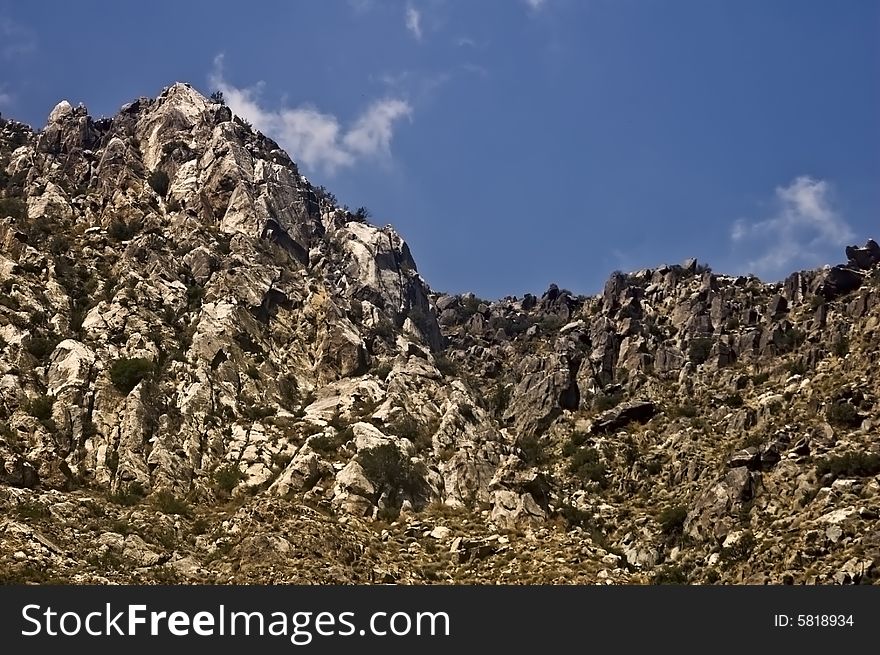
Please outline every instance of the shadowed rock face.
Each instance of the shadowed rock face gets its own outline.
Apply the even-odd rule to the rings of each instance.
[[[0,119],[0,503],[8,521],[0,527],[0,568],[10,581],[35,580],[36,573],[68,581],[435,582],[644,582],[671,579],[699,582],[854,582],[872,579],[877,564],[880,505],[876,343],[880,320],[877,243],[847,247],[848,264],[793,274],[782,285],[717,274],[693,261],[611,276],[599,297],[581,297],[552,284],[544,293],[496,300],[431,292],[406,243],[393,228],[369,225],[308,182],[278,145],[184,83],[126,105],[113,118],[93,120],[86,109],[59,102],[41,131]]]

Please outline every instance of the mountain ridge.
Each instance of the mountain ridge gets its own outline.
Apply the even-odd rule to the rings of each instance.
[[[124,105],[115,117],[97,120],[61,101],[39,133],[5,120],[0,123],[0,365],[4,369],[0,391],[0,499],[9,517],[0,531],[0,555],[13,580],[404,582],[871,582],[878,565],[880,493],[874,348],[880,317],[880,246],[847,247],[847,264],[792,274],[782,283],[764,284],[754,277],[718,275],[695,261],[611,275],[599,296],[576,296],[553,285],[543,294],[493,300],[433,292],[420,275],[409,247],[391,226],[373,227],[302,176],[288,154],[223,106],[182,83]],[[339,554],[329,569],[320,544]]]

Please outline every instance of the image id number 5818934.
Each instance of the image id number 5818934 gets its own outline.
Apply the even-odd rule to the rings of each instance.
[[[795,615],[781,614],[775,614],[773,618],[773,623],[774,627],[824,628],[845,628],[854,626],[854,618],[852,614],[799,614]]]

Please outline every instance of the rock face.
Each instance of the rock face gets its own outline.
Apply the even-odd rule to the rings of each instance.
[[[393,228],[372,226],[307,181],[277,144],[186,84],[174,84],[158,96],[131,101],[112,118],[93,120],[85,108],[59,102],[40,131],[0,118],[0,508],[0,581],[155,582],[523,582],[867,582],[876,578],[880,551],[880,449],[876,343],[880,320],[880,246],[847,247],[847,264],[793,274],[781,284],[716,274],[696,261],[612,275],[598,297],[578,296],[552,283],[544,293],[492,300],[431,292],[405,241]]]

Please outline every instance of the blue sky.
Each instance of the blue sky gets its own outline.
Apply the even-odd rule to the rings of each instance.
[[[719,272],[754,273],[772,281],[794,270],[843,260],[843,245],[880,237],[880,3],[870,0],[410,0],[305,0],[281,2],[14,2],[0,0],[0,112],[40,127],[58,99],[86,103],[93,115],[113,115],[123,103],[181,79],[208,93],[222,87],[234,108],[286,147],[308,178],[333,190],[343,203],[370,208],[375,223],[393,223],[409,242],[423,276],[435,290],[474,291],[485,297],[543,291],[551,281],[582,294],[597,292],[612,269],[632,270],[696,256]]]

